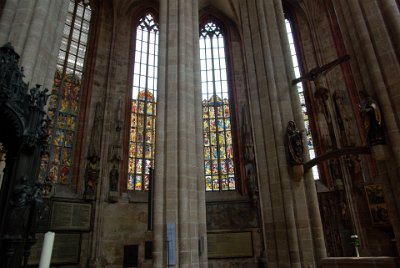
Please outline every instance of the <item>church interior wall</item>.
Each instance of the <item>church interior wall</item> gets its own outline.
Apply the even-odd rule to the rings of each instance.
[[[209,257],[205,267],[315,267],[320,260],[326,257],[349,257],[355,254],[350,235],[358,234],[361,241],[360,252],[362,256],[398,256],[400,231],[400,185],[399,178],[400,149],[399,126],[400,88],[398,39],[395,35],[399,29],[394,22],[399,15],[393,13],[394,0],[378,1],[319,1],[315,0],[233,1],[229,5],[219,0],[213,4],[200,0],[200,19],[208,14],[213,14],[223,21],[228,33],[229,77],[232,81],[235,115],[233,124],[236,128],[235,148],[239,155],[239,182],[237,191],[223,192],[205,192],[205,204],[207,233],[210,237],[226,233],[250,233],[252,254],[244,257]],[[144,9],[159,13],[159,1],[92,1],[94,15],[84,82],[86,91],[82,97],[74,175],[71,185],[56,185],[53,200],[90,203],[92,207],[90,231],[81,232],[79,263],[61,266],[66,268],[89,267],[122,267],[125,245],[138,245],[139,267],[153,267],[153,259],[145,257],[146,242],[154,240],[153,231],[148,229],[148,208],[147,193],[127,190],[128,151],[135,24],[135,19]],[[296,25],[295,32],[300,58],[302,74],[349,53],[351,58],[323,75],[321,85],[327,89],[328,108],[335,121],[346,112],[347,121],[331,126],[315,93],[318,89],[314,79],[303,82],[316,152],[321,154],[346,147],[369,147],[360,108],[362,101],[359,92],[366,91],[382,108],[386,145],[371,148],[371,154],[338,156],[318,164],[320,180],[315,182],[309,170],[296,182],[287,159],[285,133],[288,121],[294,120],[301,131],[306,132],[295,86],[290,81],[295,78],[290,61],[291,57],[283,31],[284,11],[289,12]],[[31,25],[19,24],[21,12],[11,24],[7,16],[14,16],[8,0],[0,10],[4,14],[0,19],[0,42],[13,41],[22,57],[22,66],[27,69],[26,81],[43,84],[50,88],[60,40],[66,9],[59,0],[51,4],[50,16]],[[389,218],[380,224],[375,223],[368,204],[367,188],[372,185],[382,185]],[[95,195],[89,198],[85,192],[86,171],[92,138],[100,141],[95,146],[100,156],[98,182]],[[119,179],[117,191],[110,191],[111,172],[115,153],[121,158],[118,163]],[[46,24],[40,41],[32,42],[37,36],[25,34],[42,23]],[[345,109],[339,109],[335,98],[337,91],[342,93]],[[38,1],[36,11],[29,15],[42,15]],[[51,27],[49,20],[59,23]],[[3,29],[13,28],[12,33]]]
[[[359,146],[366,144],[364,127],[362,121],[358,104],[360,101],[358,91],[366,90],[375,95],[376,89],[369,75],[365,73],[370,67],[358,54],[365,50],[365,43],[359,42],[354,37],[362,33],[357,32],[357,27],[344,26],[343,23],[348,22],[353,18],[350,8],[343,8],[340,3],[332,1],[327,3],[314,6],[311,1],[305,1],[302,5],[292,9],[296,14],[298,38],[301,43],[301,52],[303,69],[309,70],[330,58],[334,58],[337,54],[346,52],[352,55],[348,63],[343,64],[342,70],[348,68],[352,68],[353,76],[341,77],[339,68],[326,75],[326,84],[332,93],[336,90],[345,90],[352,122],[357,122],[348,130],[352,132],[353,142]],[[389,173],[394,163],[388,159],[387,169],[374,157],[368,156],[360,156],[357,160],[364,171],[360,180],[360,174],[354,174],[354,170],[350,170],[350,174],[339,175],[343,178],[350,175],[351,185],[345,186],[348,195],[351,195],[350,202],[354,202],[357,218],[352,220],[355,227],[348,226],[347,228],[358,230],[364,237],[365,244],[362,249],[368,255],[389,255],[396,251],[396,245],[392,243],[395,236],[391,228],[377,227],[371,224],[370,212],[365,204],[367,202],[364,188],[365,184],[381,183],[385,184],[385,197],[391,201],[396,188],[390,186],[393,182]],[[325,142],[332,139],[323,123],[324,119],[318,110],[314,110],[310,113],[317,118],[318,124],[313,126],[317,138],[313,142],[320,143],[318,149],[324,151],[333,145]],[[322,162],[319,166],[321,178],[326,184],[335,188],[335,175],[329,172],[330,165]],[[376,51],[391,51],[391,41],[383,42],[381,48],[377,41],[375,47]],[[311,102],[315,101],[313,85],[308,84],[309,98]],[[389,208],[392,222],[397,222],[397,212],[395,208]],[[389,39],[389,35],[375,35],[370,38]],[[363,3],[365,10],[371,10],[378,7]],[[371,20],[379,19],[379,15],[371,15]],[[320,208],[323,212],[325,205],[320,202]],[[346,216],[342,215],[342,222],[347,221]],[[339,21],[339,28],[335,28],[335,24]],[[335,254],[332,250],[328,250],[328,254]],[[354,68],[360,61],[365,62]],[[374,23],[381,27],[383,23]],[[394,193],[390,193],[389,189],[393,189]],[[322,31],[328,28],[332,31]],[[346,239],[341,243],[348,243]],[[395,63],[392,68],[397,68]],[[318,136],[323,136],[321,141]]]

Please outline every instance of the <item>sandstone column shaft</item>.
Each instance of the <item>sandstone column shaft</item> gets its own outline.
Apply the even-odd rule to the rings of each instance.
[[[175,226],[175,247],[176,265],[180,267],[200,267],[206,264],[206,258],[198,254],[198,240],[206,235],[205,223],[204,184],[203,176],[199,177],[202,164],[202,152],[200,145],[202,141],[201,120],[201,97],[200,93],[199,64],[198,5],[197,1],[171,0],[160,2],[160,51],[158,87],[159,87],[156,143],[157,147],[155,181],[154,256],[155,267],[161,267],[167,263],[167,254],[166,225],[171,224]]]

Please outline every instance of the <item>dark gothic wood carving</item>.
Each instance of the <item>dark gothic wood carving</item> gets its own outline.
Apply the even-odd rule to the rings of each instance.
[[[4,170],[3,180],[0,190],[0,259],[1,267],[11,268],[20,267],[26,262],[30,252],[30,248],[36,241],[35,235],[38,222],[43,215],[43,204],[41,184],[37,180],[37,173],[41,154],[47,153],[47,141],[48,133],[47,129],[49,121],[44,108],[48,100],[47,89],[41,90],[40,85],[30,88],[23,80],[23,68],[19,66],[19,56],[9,43],[0,48],[0,123],[2,130],[0,134],[0,141],[7,151],[6,158],[6,166]]]

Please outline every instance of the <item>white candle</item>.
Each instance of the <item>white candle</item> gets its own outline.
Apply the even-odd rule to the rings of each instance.
[[[40,260],[39,268],[49,268],[50,266],[51,257],[53,248],[55,233],[50,231],[45,234],[42,250]]]

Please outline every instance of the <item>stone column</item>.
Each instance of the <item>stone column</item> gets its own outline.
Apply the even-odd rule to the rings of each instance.
[[[399,10],[400,6],[399,2],[395,0],[385,0],[383,1],[377,1],[381,11],[382,17],[386,24],[388,31],[388,32],[393,43],[393,47],[395,48],[399,48],[400,46],[400,14]],[[395,52],[397,55],[398,60],[400,57],[400,53],[399,49],[395,49]]]
[[[366,90],[371,97],[378,101],[382,114],[387,145],[385,149],[386,161],[376,161],[380,171],[369,181],[385,183],[385,198],[388,204],[390,217],[397,241],[400,236],[400,212],[399,208],[400,202],[400,184],[398,177],[400,166],[400,127],[398,115],[400,111],[400,69],[398,45],[400,37],[392,35],[399,33],[400,18],[397,5],[394,0],[373,0],[365,1],[361,0],[351,1],[339,0],[341,1],[332,1],[339,20],[340,27],[344,34],[344,40],[348,51],[352,53],[351,63],[359,90]],[[360,237],[361,247],[369,242]],[[400,250],[399,243],[396,248]]]
[[[33,85],[40,84],[47,88],[52,88],[53,80],[58,55],[58,51],[60,47],[62,34],[65,22],[69,1],[57,0],[7,0],[0,18],[0,45],[10,42],[17,52],[21,57],[21,64],[24,68],[24,72],[25,76],[24,81]]]
[[[377,99],[381,108],[386,130],[397,165],[400,166],[400,131],[398,121],[394,114],[399,114],[400,110],[400,77],[397,75],[400,71],[399,58],[395,55],[399,53],[396,47],[398,37],[392,37],[390,33],[398,32],[400,21],[400,17],[397,10],[397,17],[387,10],[387,6],[392,0],[384,0],[385,4],[378,1],[333,1],[338,14],[345,20],[341,22],[340,28],[344,27],[350,29],[347,42],[348,48],[354,52],[354,58],[351,62],[354,68],[359,70],[361,78],[359,85],[359,90],[367,90],[372,97]],[[392,14],[389,26],[397,23],[398,25],[393,28],[386,26],[385,21],[390,19],[385,17],[388,12]]]
[[[304,183],[299,188],[295,187],[301,196],[301,202],[299,206],[300,215],[302,216],[301,209],[308,210],[307,218],[303,217],[302,219],[308,226],[306,230],[311,236],[311,240],[306,243],[313,243],[313,254],[309,253],[309,258],[313,257],[319,260],[326,257],[327,255],[321,218],[318,201],[316,185],[311,170],[304,175]],[[284,45],[282,46],[284,59],[284,63],[287,69],[287,75],[289,79],[289,82],[296,78],[294,73],[291,52],[288,45],[289,43],[285,22],[284,13],[282,5],[276,4],[277,9],[278,29]],[[300,102],[297,86],[292,85],[289,90],[291,102],[291,106],[293,110],[293,117],[296,122],[301,122],[300,125],[304,134],[306,130],[304,124],[303,110],[299,104]],[[303,135],[303,144],[307,144],[307,139],[305,135]],[[305,161],[309,160],[308,152],[306,154]],[[312,244],[307,244],[305,247],[312,248]]]
[[[240,14],[247,71],[250,103],[254,134],[257,167],[259,180],[261,207],[266,255],[270,267],[301,267],[316,266],[316,260],[326,256],[315,190],[311,176],[307,176],[298,183],[291,180],[286,157],[284,139],[287,123],[293,119],[301,129],[305,129],[296,88],[290,84],[294,77],[285,27],[281,1],[246,0],[240,2]]]
[[[160,2],[160,35],[157,122],[156,143],[156,159],[157,167],[155,171],[154,208],[154,267],[163,267],[172,261],[171,257],[175,257],[175,265],[179,267],[207,267],[206,243],[200,255],[199,246],[199,240],[206,237],[205,206],[205,186],[202,174],[203,166],[202,154],[201,101],[199,62],[199,38],[198,1],[176,0],[166,0]],[[167,241],[167,225],[175,229],[174,236]],[[168,251],[174,250],[172,254],[168,256]]]

